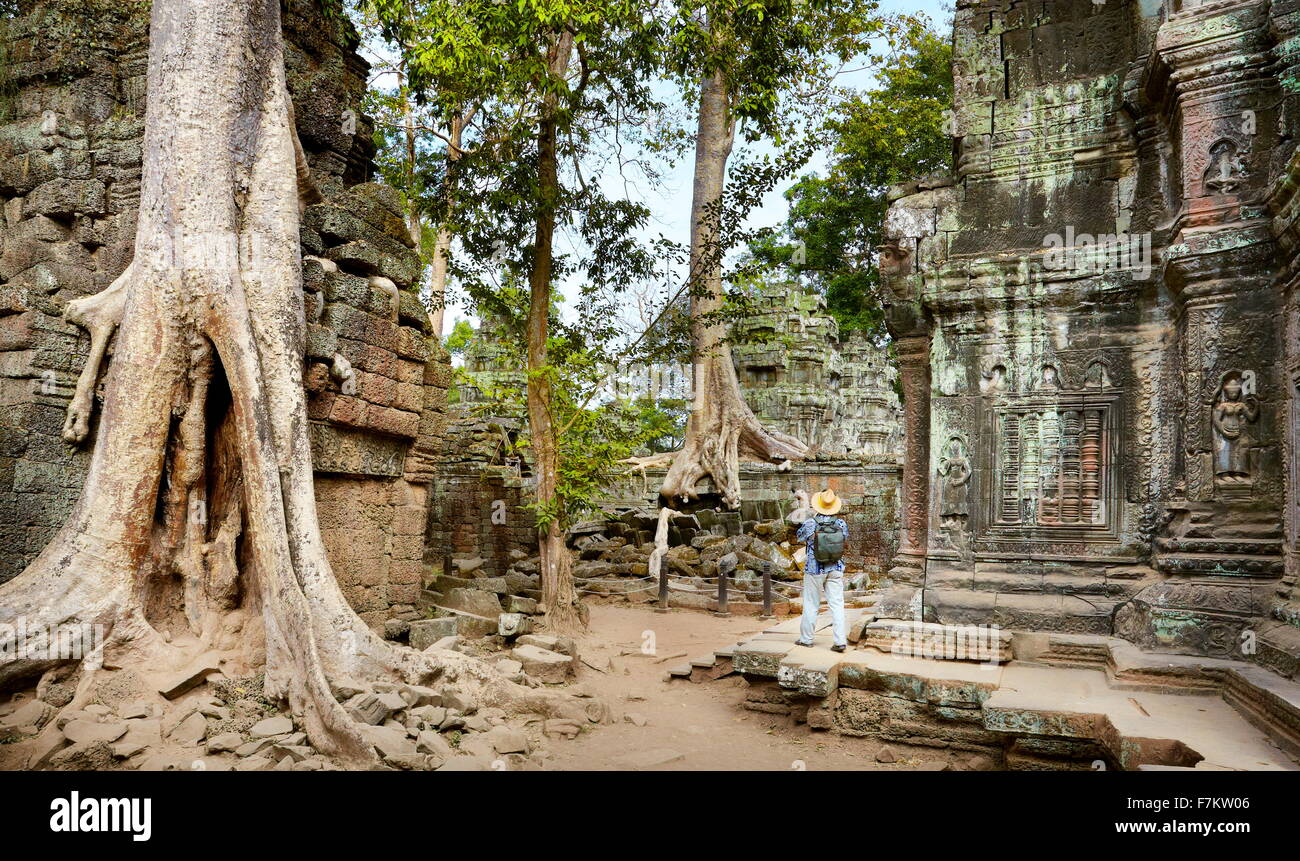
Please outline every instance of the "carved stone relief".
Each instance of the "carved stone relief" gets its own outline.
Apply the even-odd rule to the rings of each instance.
[[[1248,493],[1253,481],[1251,426],[1259,418],[1259,405],[1254,393],[1254,372],[1231,370],[1222,375],[1210,418],[1213,436],[1213,465],[1216,487],[1228,494]]]

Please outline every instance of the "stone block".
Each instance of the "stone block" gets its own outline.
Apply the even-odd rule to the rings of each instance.
[[[415,620],[410,622],[409,637],[409,642],[412,648],[422,651],[445,637],[458,634],[457,619],[453,616],[439,618]]]

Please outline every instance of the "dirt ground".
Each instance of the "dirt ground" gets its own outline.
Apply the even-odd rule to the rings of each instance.
[[[697,684],[681,679],[666,682],[667,669],[766,628],[770,623],[751,617],[720,618],[698,612],[677,609],[661,615],[650,609],[593,605],[589,630],[579,641],[579,682],[611,705],[617,723],[585,731],[572,741],[558,739],[549,742],[546,770],[838,770],[893,770],[910,766],[901,750],[897,764],[883,765],[874,760],[880,744],[872,740],[847,738],[794,725],[791,718],[743,710],[744,682],[739,676]],[[624,714],[645,718],[644,727],[627,721]],[[675,756],[679,757],[658,765],[650,762]]]

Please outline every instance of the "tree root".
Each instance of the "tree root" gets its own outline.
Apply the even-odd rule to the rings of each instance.
[[[808,453],[808,447],[791,435],[765,429],[741,396],[728,350],[718,349],[698,367],[702,384],[697,385],[695,405],[689,419],[683,449],[674,456],[660,492],[663,498],[670,501],[689,502],[699,498],[698,483],[706,478],[712,478],[715,492],[729,509],[738,507],[740,500],[739,464],[741,460],[782,463],[803,458]]]
[[[62,436],[67,443],[77,444],[86,438],[94,406],[94,393],[109,340],[122,319],[130,286],[134,276],[133,263],[107,288],[100,293],[70,301],[64,311],[64,319],[87,330],[91,336],[91,349],[78,379],[73,397],[68,407]]]

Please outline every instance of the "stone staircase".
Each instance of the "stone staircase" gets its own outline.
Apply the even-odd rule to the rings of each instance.
[[[784,621],[742,642],[700,656],[668,670],[670,677],[699,683],[740,672],[748,681],[746,709],[788,715],[817,729],[828,729],[844,735],[877,737],[898,744],[955,749],[987,754],[1001,767],[1018,770],[1079,770],[1105,768],[1129,770],[1300,770],[1300,685],[1255,665],[1238,661],[1145,653],[1125,641],[1097,635],[999,632],[976,661],[928,658],[891,648],[880,632],[888,624],[861,610],[848,610],[850,639],[858,645],[844,654],[830,652],[829,630],[819,631],[812,648],[796,647],[798,619]]]

